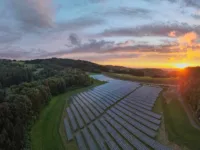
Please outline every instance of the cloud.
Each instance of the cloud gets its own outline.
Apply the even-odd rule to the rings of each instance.
[[[57,26],[57,30],[63,31],[64,30],[79,30],[91,27],[91,26],[95,26],[104,24],[105,22],[105,20],[100,18],[96,18],[87,16],[88,17],[81,17],[71,20],[67,22],[59,23]]]
[[[165,0],[171,3],[176,3],[180,5],[180,6],[184,8],[185,6],[189,7],[200,8],[200,1],[198,0]],[[159,3],[157,2],[162,2],[162,0],[143,0],[151,3],[154,2]]]
[[[186,6],[197,8],[200,8],[200,1],[198,0],[184,0],[180,1],[180,3]]]
[[[194,32],[189,32],[185,34],[184,35],[179,37],[177,40],[178,47],[180,50],[178,54],[177,52],[177,56],[183,54],[185,54],[181,56],[181,58],[177,59],[180,61],[188,63],[189,62],[195,59],[200,58],[200,53],[199,48],[200,50],[200,45],[198,42],[197,44],[198,35]],[[175,57],[171,57],[170,56],[169,61],[175,61],[173,62],[177,61],[178,60],[174,58]]]
[[[107,0],[89,0],[89,2],[96,3],[105,2]]]
[[[168,37],[170,32],[175,32],[177,36],[180,36],[188,32],[194,31],[199,34],[200,32],[200,26],[190,26],[187,24],[179,24],[175,23],[171,24],[157,23],[153,24],[149,24],[138,26],[132,28],[132,27],[121,28],[109,29],[104,30],[103,32],[97,35],[97,36],[104,37],[121,36],[139,37],[148,36],[166,36]]]
[[[167,54],[168,53],[179,52],[179,48],[177,44],[176,43],[170,44],[165,44],[157,46],[151,45],[145,43],[141,44],[137,44],[137,43],[131,40],[129,40],[124,42],[116,43],[112,41],[98,40],[100,41],[94,40],[90,40],[88,42],[84,43],[83,43],[73,48],[69,49],[61,50],[59,51],[42,54],[41,57],[59,57],[65,55],[65,56],[74,54],[81,55],[89,55],[92,53],[97,55],[108,54],[112,54],[112,55],[120,53],[147,53],[151,52],[156,53],[163,53]]]
[[[178,42],[179,44],[180,50],[185,51],[186,51],[186,56],[182,58],[186,61],[188,61],[198,57],[200,57],[200,51],[199,53],[200,45],[198,42],[197,44],[198,35],[194,32],[191,32],[187,33],[184,35],[178,38]]]
[[[5,47],[0,49],[0,58],[7,59],[20,59],[28,54],[28,52],[27,52],[22,49],[18,47],[7,46]]]
[[[52,52],[41,54],[41,57],[51,57],[60,56],[66,54],[84,53],[92,53],[90,52],[101,53],[99,52],[107,49],[108,49],[114,45],[114,42],[113,41],[109,41],[101,40],[98,41],[94,39],[92,39],[85,43],[83,43],[74,47],[70,49],[69,50],[69,46],[67,44],[67,49],[61,50],[54,52]]]
[[[200,15],[199,14],[195,14],[193,15],[192,16],[192,17],[199,20],[200,19]]]
[[[21,37],[20,35],[16,34],[2,34],[4,35],[0,34],[0,44],[10,44],[15,41],[19,40]]]
[[[86,55],[82,54],[83,55],[77,54],[64,54],[59,57],[64,58],[69,58],[76,59],[87,60],[95,62],[101,62],[110,61],[118,59],[132,59],[137,58],[141,56],[141,54],[133,53],[118,53],[120,54],[115,53],[117,54],[103,53],[98,54],[94,53],[90,53]]]
[[[125,16],[134,17],[147,18],[151,18],[151,13],[153,12],[147,9],[139,8],[124,7],[120,7],[120,8],[113,10],[109,10],[106,12],[104,13],[107,15],[113,15],[117,16],[121,15]]]
[[[178,48],[176,44],[165,44],[157,46],[148,44],[137,44],[139,45],[135,44],[137,45],[122,47],[118,47],[116,46],[110,49],[108,49],[104,51],[101,52],[105,53],[109,53],[124,52],[132,52],[147,53],[151,52],[156,53],[168,53],[179,52],[179,46]]]
[[[191,16],[195,19],[199,20],[200,18],[200,12],[199,8],[196,12],[195,10],[195,14],[194,12]]]
[[[99,52],[106,50],[104,49],[108,49],[114,45],[114,42],[113,41],[109,41],[101,40],[99,41],[92,39],[93,40],[89,40],[89,42],[83,44],[78,47],[74,48],[70,51],[67,53],[87,53],[92,52],[101,53]]]
[[[12,31],[14,30],[9,27],[10,26],[1,25],[0,26],[0,44],[11,44],[11,43],[21,39],[21,35],[22,37],[21,33],[20,33],[17,31]]]
[[[127,40],[127,41],[116,44],[120,47],[124,47],[133,45],[135,42],[136,41],[131,40]]]
[[[190,46],[194,45],[196,40],[197,40],[198,35],[194,32],[191,32],[187,33],[184,35],[180,37],[179,38],[178,40],[180,45],[183,45]]]
[[[10,8],[13,12],[13,14],[16,20],[20,23],[23,30],[31,30],[41,28],[49,28],[53,26],[53,14],[52,1],[50,0],[8,0]]]
[[[176,37],[176,31],[172,31],[167,35],[170,37]]]
[[[30,50],[26,50],[20,47],[16,46],[6,46],[2,48],[0,48],[0,59],[34,59],[39,58],[42,53],[47,53],[47,51],[41,49],[33,48]]]
[[[78,45],[78,47],[81,43],[81,41],[77,35],[78,34],[73,33],[69,35],[69,40],[72,45]]]
[[[175,42],[170,43],[170,42],[157,46],[145,43],[139,45],[136,41],[128,40],[123,42],[117,43],[112,41],[98,40],[90,40],[84,43],[80,43],[76,41],[78,36],[74,34],[70,34],[71,38],[71,42],[73,41],[75,45],[72,47],[68,47],[65,49],[52,52],[41,50],[43,49],[37,49],[26,50],[16,47],[11,47],[0,49],[0,54],[1,58],[23,59],[46,58],[53,57],[57,57],[77,59],[82,59],[97,62],[109,61],[120,59],[120,60],[125,59],[132,59],[144,56],[151,56],[152,60],[153,58],[158,59],[157,56],[164,56],[171,61],[170,57],[181,56],[180,60],[183,58],[196,58],[198,51],[199,53],[200,45],[196,44],[195,46],[194,45],[188,44],[187,50],[180,50],[180,46],[179,43]],[[180,38],[185,39],[189,43],[195,40],[193,33],[188,33]],[[186,39],[191,37],[191,41]],[[192,51],[188,51],[191,49],[192,47]]]

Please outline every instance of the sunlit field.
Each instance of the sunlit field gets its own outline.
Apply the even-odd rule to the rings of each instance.
[[[105,73],[105,75],[107,75],[111,77],[117,78],[125,80],[135,81],[147,83],[151,83],[162,84],[169,84],[176,85],[178,80],[178,78],[155,78],[146,76],[144,77],[134,76],[126,74],[109,73]]]

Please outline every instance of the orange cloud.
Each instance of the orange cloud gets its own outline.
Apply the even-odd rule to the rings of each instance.
[[[167,35],[170,37],[176,37],[176,31],[172,31]]]
[[[198,50],[194,50],[190,48],[188,49],[187,50],[187,59],[190,60],[194,59],[195,58],[200,58],[200,52]]]
[[[184,35],[180,37],[179,37],[178,41],[180,45],[191,46],[196,43],[194,42],[197,40],[198,36],[195,32],[190,32],[188,33],[187,33]]]
[[[177,57],[171,57],[169,58],[169,62],[174,63],[187,63],[191,65],[191,61],[192,63],[196,58],[200,58],[200,54],[199,47],[200,46],[197,42],[198,36],[195,32],[189,32],[184,35],[179,37],[177,41],[179,48],[183,51],[181,51],[177,53]],[[178,57],[179,54],[181,57]],[[182,54],[184,55],[181,56],[181,54]]]

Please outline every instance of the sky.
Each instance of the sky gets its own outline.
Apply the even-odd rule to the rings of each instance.
[[[107,0],[0,0],[0,58],[7,59],[15,59],[20,60],[50,58],[54,57],[86,60],[105,65],[117,65],[138,68],[173,68],[182,65],[186,65],[195,66],[200,65],[200,1],[198,0]]]

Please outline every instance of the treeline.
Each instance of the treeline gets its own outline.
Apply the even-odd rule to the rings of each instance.
[[[93,83],[93,79],[92,79],[86,74],[84,72],[77,69],[67,68],[58,69],[47,67],[47,65],[38,66],[35,64],[28,65],[24,63],[12,61],[5,60],[1,60],[3,63],[0,64],[0,69],[4,70],[0,74],[1,78],[0,83],[1,83],[0,88],[0,149],[5,150],[19,150],[27,148],[30,148],[29,142],[29,134],[28,129],[32,123],[36,120],[40,112],[50,101],[51,97],[67,91],[69,88],[79,86],[87,86]],[[25,74],[27,70],[29,73]]]
[[[9,60],[0,60],[0,87],[8,87],[15,84],[19,84],[23,82],[29,82],[33,80],[33,78],[32,71],[28,68],[24,67],[24,66],[18,63],[14,63],[13,61]]]
[[[126,74],[134,76],[142,77],[146,76],[154,78],[169,78],[176,77],[178,76],[177,71],[173,70],[167,70],[151,68],[138,69],[125,67],[120,66],[116,66],[109,65],[105,66],[107,71],[108,72],[113,73]]]
[[[45,65],[46,70],[44,71],[47,71],[47,68],[53,69],[60,70],[67,67],[70,67],[79,69],[83,71],[90,72],[98,73],[107,72],[125,74],[127,74],[135,76],[148,76],[156,78],[162,78],[177,77],[177,72],[175,71],[168,71],[160,69],[151,68],[143,69],[137,69],[119,66],[106,65],[106,66],[101,65],[93,63],[88,61],[78,60],[67,59],[55,58],[51,58],[49,59],[37,59],[28,61],[24,61],[25,64],[36,64],[38,68],[39,67],[42,67],[42,69]],[[49,72],[52,73],[54,72]]]
[[[28,83],[23,83],[19,85],[12,86],[5,92],[4,98],[0,104],[0,127],[1,131],[0,136],[0,148],[7,150],[15,150],[22,149],[27,146],[25,141],[25,137],[28,137],[26,131],[29,124],[31,120],[35,120],[42,109],[45,105],[47,105],[52,96],[65,92],[69,88],[73,86],[83,86],[90,85],[93,81],[87,75],[81,72],[77,72],[76,74],[68,74],[62,77],[52,77],[40,81],[36,81]]]
[[[187,68],[184,70],[180,71],[180,80],[179,82],[181,94],[182,94],[187,104],[188,103],[190,105],[195,113],[200,122],[200,67],[189,67],[191,68]]]
[[[88,72],[100,73],[109,70],[104,66],[100,65],[87,61],[79,60],[67,59],[55,58],[51,58],[49,59],[37,59],[33,60],[25,61],[26,64],[36,64],[40,66],[44,66],[58,70],[68,67],[80,69],[80,70]]]

